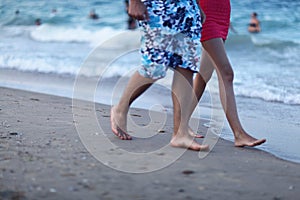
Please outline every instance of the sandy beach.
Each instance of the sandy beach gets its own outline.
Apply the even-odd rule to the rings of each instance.
[[[72,99],[0,87],[0,199],[252,199],[298,199],[300,194],[300,165],[279,159],[269,153],[253,148],[235,148],[231,142],[220,139],[211,152],[204,159],[199,159],[197,152],[187,151],[180,157],[168,166],[154,172],[136,174],[119,171],[109,167],[92,156],[82,143],[75,126],[77,122],[73,119]],[[143,148],[148,150],[168,143],[172,132],[172,123],[168,122],[158,136],[145,139],[135,139],[131,141],[120,141],[110,132],[109,114],[110,106],[97,104],[95,108],[99,120],[103,120],[101,124],[104,131],[110,141],[121,148],[132,150],[140,144]],[[147,123],[147,117],[144,110],[138,109],[132,109],[131,116],[138,118],[139,123]],[[199,133],[205,132],[205,127],[201,125],[201,120]],[[147,168],[146,163],[135,163],[141,167]],[[160,153],[161,160],[153,161],[158,163],[163,160],[165,155]]]

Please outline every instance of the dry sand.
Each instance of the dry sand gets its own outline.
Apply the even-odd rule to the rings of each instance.
[[[122,172],[106,166],[90,154],[82,143],[75,127],[76,122],[73,118],[71,99],[5,88],[0,88],[0,199],[138,199],[275,199],[298,199],[300,195],[300,165],[279,159],[270,154],[254,148],[235,148],[231,142],[220,139],[208,156],[200,160],[197,152],[187,151],[178,159],[168,166],[154,172],[135,174]],[[133,151],[142,146],[141,151],[148,151],[167,144],[171,136],[172,130],[172,124],[170,119],[157,136],[146,139],[135,139],[131,141],[120,141],[110,132],[109,114],[110,106],[97,104],[95,109],[107,138],[113,143],[121,148]],[[132,109],[131,116],[137,119],[139,124],[147,124],[146,112],[140,109]],[[205,132],[204,121],[201,121],[199,132]],[[160,159],[153,161],[158,163],[164,159],[165,153],[160,153]],[[135,163],[143,168],[147,169],[147,163]],[[108,152],[101,152],[110,156]],[[125,156],[122,162],[126,162]]]

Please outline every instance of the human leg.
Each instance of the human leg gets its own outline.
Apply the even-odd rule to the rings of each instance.
[[[235,140],[235,146],[241,147],[246,146],[254,146],[259,145],[265,142],[265,139],[257,139],[249,135],[243,128],[240,122],[237,111],[234,92],[233,87],[233,80],[234,74],[230,63],[227,56],[224,46],[223,40],[220,38],[215,38],[201,43],[214,62],[218,76],[221,102],[226,115],[226,117],[232,130],[234,134]]]
[[[202,50],[200,65],[201,66],[200,69],[199,73],[197,73],[194,79],[193,87],[195,95],[196,95],[197,101],[193,101],[191,104],[190,117],[202,96],[205,89],[207,83],[210,79],[214,70],[214,68],[213,63],[205,49]],[[199,138],[203,138],[204,136],[199,134],[195,134],[191,128],[189,128],[189,133],[194,137]]]
[[[191,110],[191,115],[194,110],[196,106],[201,98],[205,89],[207,83],[210,79],[214,70],[214,66],[213,62],[210,57],[208,53],[203,49],[201,57],[200,72],[196,74],[195,78],[194,79],[193,87],[195,94],[197,98],[197,101],[193,101],[192,103]]]
[[[174,130],[170,144],[174,147],[189,148],[189,149],[198,151],[201,150],[208,150],[208,145],[202,145],[198,144],[190,134],[188,130],[189,126],[188,125],[190,113],[189,105],[191,105],[192,99],[196,98],[192,91],[193,84],[192,80],[193,76],[193,72],[187,69],[182,69],[184,68],[177,67],[174,73],[172,88],[172,97],[174,109]]]
[[[139,72],[135,72],[129,81],[127,86],[124,91],[118,104],[111,108],[111,126],[113,133],[119,137],[119,138],[124,140],[128,140],[132,139],[130,135],[128,134],[127,133],[127,116],[129,108],[133,101],[137,98],[152,85],[155,81],[154,79],[144,77],[139,74]]]

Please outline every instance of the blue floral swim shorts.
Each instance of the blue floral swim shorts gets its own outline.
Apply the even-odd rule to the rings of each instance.
[[[138,21],[142,32],[141,43],[142,65],[138,72],[143,76],[154,79],[159,79],[165,77],[167,69],[170,67],[174,69],[177,67],[188,69],[194,72],[198,72],[200,67],[200,55],[201,45],[200,41],[202,28],[200,10],[195,0],[141,0],[146,5],[149,16],[149,21]]]

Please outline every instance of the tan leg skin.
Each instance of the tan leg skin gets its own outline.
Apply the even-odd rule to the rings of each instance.
[[[195,79],[194,77],[194,82],[193,86],[195,95],[196,95],[197,101],[193,101],[191,105],[191,110],[190,114],[191,116],[193,112],[203,94],[204,91],[207,83],[210,79],[214,70],[214,66],[212,61],[211,61],[210,57],[205,50],[206,49],[202,49],[202,52],[200,64],[200,72],[196,74]],[[191,135],[197,138],[203,138],[204,136],[197,134],[192,134],[194,133],[192,129],[190,127],[189,130],[190,135]]]
[[[170,144],[171,146],[176,147],[186,148],[197,151],[204,150],[208,150],[210,146],[206,145],[201,145],[195,141],[193,137],[189,133],[189,125],[188,125],[190,114],[190,106],[193,100],[190,98],[194,96],[192,88],[193,84],[193,72],[187,69],[182,69],[184,68],[177,67],[174,73],[172,88],[172,97],[174,109],[174,130]]]
[[[206,85],[210,79],[214,71],[215,66],[214,65],[208,53],[203,48],[200,63],[200,72],[196,74],[194,81],[194,91],[197,98],[198,102],[193,102],[192,108],[194,109],[197,105],[201,98],[205,89]]]
[[[227,119],[234,134],[235,142],[235,146],[240,147],[249,146],[251,147],[259,145],[265,142],[267,139],[257,139],[249,135],[243,128],[241,124],[238,116],[233,88],[233,80],[234,74],[226,53],[223,41],[221,38],[215,38],[201,43],[208,54],[204,53],[203,56],[207,57],[209,55],[214,62],[218,77],[219,81],[220,96],[223,108],[225,112]],[[203,76],[205,77],[197,75],[195,81],[195,89],[198,100],[202,96],[207,80],[206,78],[208,77],[210,68],[209,70],[207,66],[207,70],[203,69],[204,72],[209,72]],[[201,59],[205,61],[210,58]],[[201,68],[205,67],[205,65],[201,65]],[[208,66],[211,68],[212,64]],[[194,103],[193,106],[197,106]]]
[[[127,116],[129,108],[133,101],[137,98],[153,84],[156,80],[155,80],[141,76],[138,72],[135,72],[129,81],[127,87],[126,87],[118,104],[111,108],[111,126],[113,133],[121,139],[124,140],[130,140],[133,138],[128,134],[127,133]]]
[[[174,133],[170,142],[171,146],[175,147],[188,148],[194,150],[208,150],[208,145],[201,145],[194,141],[194,138],[188,134],[188,129],[189,109],[181,109],[181,105],[190,105],[191,98],[192,94],[192,79],[193,73],[189,70],[178,68],[180,73],[174,73],[173,87],[173,91],[172,95],[174,100]],[[151,79],[143,77],[137,71],[131,78],[118,104],[114,106],[111,110],[111,126],[112,130],[116,136],[123,140],[131,140],[132,138],[127,132],[127,126],[126,128],[127,120],[127,116],[129,108],[132,102],[137,98],[153,84],[156,80]]]

